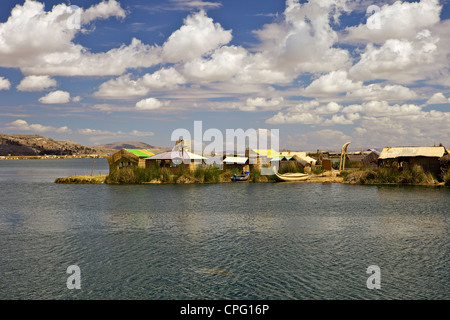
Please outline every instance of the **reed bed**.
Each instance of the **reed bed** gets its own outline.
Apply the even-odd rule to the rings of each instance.
[[[440,182],[430,173],[424,171],[422,167],[418,166],[413,166],[412,168],[403,170],[402,172],[395,171],[391,168],[380,168],[377,170],[360,170],[345,174],[344,178],[344,182],[356,184],[399,184],[422,185],[434,185]]]
[[[444,183],[445,186],[450,186],[450,168],[448,169],[447,170],[443,172],[442,176]]]
[[[221,170],[217,168],[198,168],[194,171],[187,170],[181,167],[177,173],[173,173],[167,168],[162,168],[156,167],[147,169],[135,167],[131,167],[129,168],[123,168],[110,173],[106,180],[106,183],[115,184],[134,184],[157,183],[172,183],[176,184],[197,183],[211,183],[230,182],[233,174],[242,174],[238,169],[225,170]],[[253,174],[258,174],[252,170],[251,178]]]

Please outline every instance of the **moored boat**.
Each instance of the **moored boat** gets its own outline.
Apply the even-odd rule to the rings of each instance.
[[[231,179],[233,182],[240,181],[247,181],[249,178],[249,174],[247,171],[245,174],[239,175],[233,174],[233,177],[232,175]]]
[[[300,181],[304,181],[310,178],[311,176],[311,175],[303,173],[291,173],[279,174],[274,168],[274,173],[278,180],[285,181],[293,181],[291,182]]]

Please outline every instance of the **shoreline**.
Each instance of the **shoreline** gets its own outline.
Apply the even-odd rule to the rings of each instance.
[[[313,175],[310,179],[303,181],[294,181],[290,182],[280,181],[259,181],[255,182],[251,181],[235,182],[230,181],[210,182],[202,182],[194,181],[181,183],[171,182],[163,182],[159,180],[155,180],[143,183],[135,183],[144,185],[147,184],[208,184],[231,183],[340,183],[350,185],[369,185],[373,186],[378,185],[405,186],[417,186],[440,187],[445,187],[444,182],[433,184],[419,184],[397,183],[359,183],[344,181],[344,178],[336,175],[324,175]],[[121,185],[122,183],[106,183],[107,174],[103,174],[101,175],[76,175],[56,178],[55,183],[62,184],[102,184]]]
[[[344,183],[343,178],[338,176],[325,176],[319,175],[315,176],[313,175],[310,179],[303,181],[294,181],[290,182],[278,181],[259,181],[255,182],[251,181],[234,182],[230,181],[208,182],[189,181],[181,183],[171,182],[163,182],[159,180],[155,180],[148,182],[135,184],[204,184],[227,183]],[[107,184],[106,179],[109,176],[107,174],[103,175],[76,175],[56,178],[55,183],[64,184]],[[108,184],[117,185],[122,183],[110,183]]]
[[[43,156],[37,155],[33,156],[0,156],[0,160],[38,160],[59,159],[85,159],[83,158],[91,159],[95,159],[106,158],[106,156],[102,155],[45,155]]]

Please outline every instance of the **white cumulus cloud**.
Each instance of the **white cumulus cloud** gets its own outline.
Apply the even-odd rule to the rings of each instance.
[[[9,80],[3,77],[0,77],[0,91],[3,90],[9,90],[11,86],[11,84]]]
[[[42,91],[49,88],[57,86],[57,82],[49,76],[47,75],[43,75],[39,76],[35,75],[30,75],[32,76],[27,76],[21,80],[21,81],[17,87],[17,90],[22,91]]]
[[[124,44],[118,48],[112,49],[107,52],[91,53],[88,49],[73,41],[76,35],[82,31],[82,26],[98,19],[106,19],[112,17],[123,18],[126,14],[117,1],[113,0],[104,1],[85,10],[81,9],[80,28],[74,26],[73,15],[78,13],[66,4],[55,5],[52,10],[47,12],[43,3],[33,0],[26,0],[23,5],[18,4],[11,10],[11,15],[7,21],[0,24],[0,67],[18,68],[27,75],[56,75],[69,76],[80,75],[84,76],[101,75],[115,75],[122,74],[127,68],[148,67],[158,63],[158,48],[143,44],[139,39],[133,39],[129,45]]]
[[[144,99],[137,102],[135,106],[136,109],[142,111],[153,110],[158,109],[165,105],[167,105],[167,101],[165,102],[163,102],[155,98],[151,97],[151,98]]]
[[[162,59],[166,62],[175,62],[184,61],[196,58],[218,47],[231,41],[232,37],[230,30],[224,30],[220,24],[212,22],[214,20],[206,15],[205,11],[201,10],[200,12],[191,15],[186,18],[182,27],[171,34],[167,41],[164,44],[162,50]]]
[[[15,121],[7,124],[6,130],[13,131],[30,131],[40,133],[46,132],[67,133],[71,133],[72,131],[66,126],[61,127],[57,128],[52,126],[46,126],[39,124],[30,124],[26,121],[21,119],[19,119]]]
[[[443,104],[450,103],[450,98],[446,98],[442,92],[437,93],[433,94],[433,96],[428,99],[426,103],[427,105],[432,104]]]
[[[59,90],[48,93],[47,95],[40,98],[39,101],[40,102],[44,104],[64,104],[69,102],[71,98],[70,97],[70,93],[65,91]]]

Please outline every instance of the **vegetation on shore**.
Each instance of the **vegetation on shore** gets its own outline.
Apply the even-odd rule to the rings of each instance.
[[[108,175],[103,175],[99,174],[101,175],[80,175],[64,177],[57,178],[54,183],[69,184],[94,184],[105,183],[105,181]]]
[[[105,182],[111,184],[135,184],[158,183],[171,183],[175,184],[198,183],[216,183],[231,182],[231,177],[235,174],[239,175],[241,173],[239,169],[222,170],[217,168],[198,168],[194,171],[190,171],[182,168],[176,173],[172,173],[168,168],[160,168],[155,166],[155,167],[147,169],[136,167],[124,168],[113,172],[108,175]],[[267,176],[262,176],[259,170],[252,170],[250,173],[249,181],[254,182],[264,182],[275,181],[273,177]]]
[[[148,169],[136,167],[124,168],[113,172],[108,175],[90,175],[63,177],[56,179],[55,183],[83,183],[134,184],[164,183],[177,184],[206,183],[218,183],[231,182],[231,177],[235,174],[241,174],[240,170],[236,169],[223,170],[215,168],[199,168],[193,172],[182,168],[178,173],[172,173],[169,169],[156,167]],[[327,175],[314,173],[309,182],[342,182],[350,184],[397,184],[420,185],[441,185],[450,186],[450,168],[439,177],[435,177],[430,173],[425,171],[419,166],[415,166],[410,169],[406,169],[400,172],[396,172],[391,168],[380,168],[376,170],[362,168],[355,170],[341,171],[338,177],[332,177],[333,175]],[[276,178],[272,175],[261,175],[261,171],[253,169],[250,173],[249,182],[275,182]],[[296,172],[304,172],[302,167],[293,163],[288,166],[279,169],[279,173]],[[315,171],[322,171],[320,168]]]
[[[450,168],[445,172],[443,173],[442,178],[443,176],[444,185],[446,186],[450,186]]]
[[[345,183],[354,184],[398,184],[421,185],[436,185],[444,181],[444,185],[449,186],[450,184],[450,170],[449,170],[442,174],[442,177],[436,177],[432,174],[424,171],[422,167],[418,166],[412,166],[414,167],[400,171],[396,171],[391,168],[380,168],[376,170],[368,169],[362,169],[352,172],[344,171],[340,173],[344,180]]]

